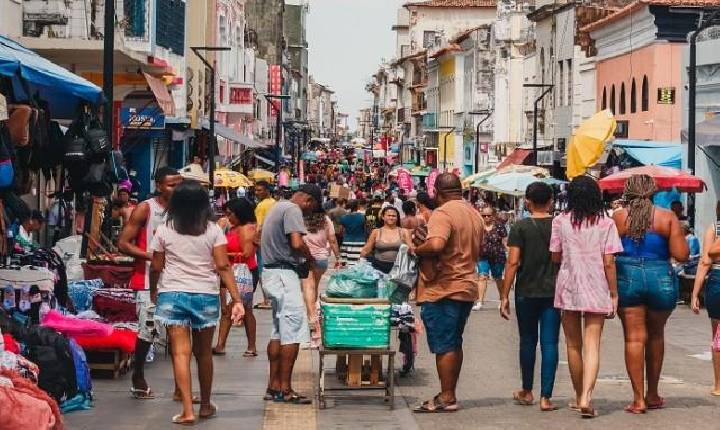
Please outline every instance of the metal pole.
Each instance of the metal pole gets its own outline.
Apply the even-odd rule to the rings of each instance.
[[[276,173],[280,174],[280,157],[281,151],[280,147],[282,127],[281,123],[282,107],[282,102],[280,99],[280,109],[276,109],[276,114],[277,118],[276,123],[275,149],[275,169]],[[282,75],[282,69],[281,72]]]
[[[534,102],[534,107],[533,116],[534,114],[533,123],[533,165],[537,165],[537,154],[538,150],[537,145],[537,119],[538,103],[541,102],[544,97],[553,89],[553,85],[549,85]]]
[[[210,91],[209,135],[208,146],[208,163],[209,185],[209,194],[212,200],[214,196],[214,181],[215,159],[215,150],[216,146],[215,139],[215,103],[216,105],[215,96],[215,70],[213,65],[206,63],[206,65],[209,69],[211,74]]]
[[[103,61],[103,92],[105,99],[103,114],[103,122],[106,133],[114,149],[113,134],[113,89],[114,51],[114,36],[115,0],[105,0],[104,19]]]
[[[697,81],[696,76],[696,40],[702,28],[692,33],[690,40],[689,57],[688,80],[688,99],[689,103],[688,118],[688,170],[691,175],[695,175],[696,129],[696,85]],[[688,220],[691,227],[695,226],[695,195],[692,193],[688,193]]]
[[[492,114],[491,110],[490,112],[487,112],[486,116],[479,121],[476,127],[476,136],[475,159],[475,173],[479,173],[479,164],[480,142],[479,135],[480,131],[480,127],[483,123],[489,119]]]

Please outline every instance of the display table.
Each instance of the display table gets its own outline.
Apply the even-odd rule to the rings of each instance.
[[[94,264],[90,263],[83,263],[82,266],[84,273],[84,279],[101,279],[106,287],[121,288],[127,288],[131,277],[135,269],[133,265]]]

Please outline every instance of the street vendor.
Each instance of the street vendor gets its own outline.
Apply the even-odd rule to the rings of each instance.
[[[31,251],[40,247],[39,243],[33,238],[33,233],[41,230],[45,222],[45,219],[39,211],[33,210],[31,213],[22,215],[16,237],[17,245],[26,251]]]

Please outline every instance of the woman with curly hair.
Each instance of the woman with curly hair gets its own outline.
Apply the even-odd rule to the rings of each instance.
[[[626,368],[632,384],[634,399],[625,408],[626,413],[643,414],[649,409],[660,409],[665,407],[665,400],[657,393],[664,355],[664,328],[667,320],[676,306],[679,292],[677,279],[670,262],[671,257],[679,262],[687,261],[689,254],[688,245],[677,216],[671,211],[655,207],[651,199],[657,190],[653,177],[646,175],[633,175],[625,182],[624,197],[625,207],[615,212],[613,217],[621,237],[624,250],[616,259],[619,300],[619,313],[624,329]],[[645,391],[644,375],[647,375],[647,391]]]
[[[550,247],[553,262],[561,264],[557,277],[554,304],[562,313],[562,324],[566,339],[568,362],[576,399],[569,405],[571,409],[580,411],[583,418],[593,418],[598,415],[590,403],[599,370],[600,342],[605,319],[614,317],[617,307],[617,290],[614,255],[623,249],[615,224],[606,214],[600,190],[595,180],[586,176],[576,177],[569,185],[567,193],[568,199],[567,210],[553,220]]]

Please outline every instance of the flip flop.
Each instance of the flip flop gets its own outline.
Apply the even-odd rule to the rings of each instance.
[[[710,392],[711,396],[720,397],[720,390],[714,390]]]
[[[210,405],[213,409],[213,411],[212,412],[208,414],[204,414],[200,413],[199,416],[200,419],[209,419],[214,417],[218,415],[219,409],[217,405],[211,402]]]
[[[192,404],[200,404],[201,402],[201,400],[199,396],[193,396],[192,399]],[[181,402],[183,398],[173,395],[173,401],[177,402]]]
[[[222,356],[226,355],[226,351],[217,351],[214,347],[212,350],[212,355],[221,356]]]
[[[520,396],[520,392],[513,392],[513,401],[514,399],[516,405],[525,406],[530,406],[534,404],[534,401],[521,398]]]
[[[267,389],[265,394],[263,398],[264,401],[270,401],[274,400],[279,393],[279,392],[276,391],[271,389]]]
[[[592,419],[597,417],[598,415],[597,411],[592,407],[588,406],[589,407],[580,408],[581,417],[584,419]]]
[[[647,402],[647,409],[650,410],[655,410],[664,409],[666,406],[666,401],[664,398],[660,397],[660,401],[659,402],[651,403]]]
[[[456,402],[449,404],[447,404],[440,399],[438,394],[433,399],[424,402],[420,405],[413,409],[413,413],[451,413],[456,412],[460,409]]]
[[[543,408],[541,405],[540,408],[541,412],[549,412],[559,410],[559,406],[558,408],[555,404],[551,403],[552,406],[548,408]],[[541,398],[540,406],[541,404],[542,406],[542,399],[544,398]],[[550,401],[549,398],[548,401]]]
[[[131,395],[136,399],[141,400],[149,400],[154,399],[156,398],[154,394],[150,388],[144,389],[140,389],[133,387],[130,390]]]
[[[257,351],[246,351],[243,353],[243,357],[257,357],[258,355]]]
[[[183,419],[181,414],[178,414],[172,417],[172,423],[175,424],[185,426],[193,426],[195,423],[195,419],[189,420],[191,419]]]
[[[580,407],[575,402],[572,402],[568,403],[568,408],[571,410],[579,412],[581,411]]]
[[[624,411],[628,413],[637,415],[644,414],[646,413],[646,409],[636,407],[633,403],[629,403],[629,404],[625,406]],[[649,405],[647,409],[650,409]]]
[[[276,396],[275,401],[294,404],[299,405],[308,405],[312,404],[312,400],[293,391],[287,393],[280,393]]]

